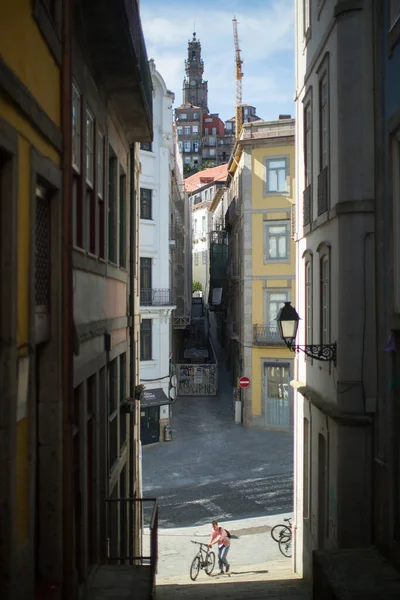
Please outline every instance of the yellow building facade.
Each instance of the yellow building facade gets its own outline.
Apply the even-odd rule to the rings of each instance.
[[[0,528],[2,535],[0,558],[2,577],[0,584],[2,597],[33,597],[35,573],[42,569],[55,582],[61,574],[62,508],[61,482],[61,335],[60,331],[61,279],[61,158],[62,148],[60,95],[61,91],[59,13],[52,18],[41,1],[17,0],[10,2],[0,2],[0,242],[0,435],[1,439],[0,466],[1,495]],[[54,487],[47,497],[52,510],[39,509],[40,495],[34,492],[47,484],[39,465],[46,462]],[[38,415],[53,414],[51,435],[40,428]],[[41,552],[39,538],[43,541],[45,527],[53,528],[46,556]],[[45,31],[54,38],[47,42]]]
[[[285,301],[295,301],[295,245],[291,235],[294,200],[295,157],[294,140],[294,119],[282,119],[274,122],[259,122],[244,125],[241,136],[237,142],[229,166],[228,186],[230,193],[230,203],[227,213],[227,225],[229,236],[230,307],[228,317],[228,348],[235,382],[244,375],[250,379],[250,387],[240,392],[242,404],[242,420],[245,425],[282,430],[291,430],[293,421],[293,409],[289,382],[293,375],[293,353],[286,348],[279,335],[276,320],[277,313]]]

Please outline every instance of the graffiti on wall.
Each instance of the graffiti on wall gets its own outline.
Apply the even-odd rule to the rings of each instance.
[[[183,396],[212,396],[217,394],[217,364],[203,364],[199,365],[187,364],[178,364],[176,367],[176,372],[178,383],[178,395]]]

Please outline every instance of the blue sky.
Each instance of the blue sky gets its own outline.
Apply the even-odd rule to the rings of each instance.
[[[244,76],[242,82],[244,103],[256,106],[258,115],[265,120],[276,119],[280,113],[294,114],[294,0],[188,0],[140,0],[143,29],[149,58],[154,58],[157,70],[162,74],[168,88],[175,93],[175,107],[182,103],[182,83],[184,76],[184,61],[187,56],[187,43],[195,29],[202,46],[202,55],[205,64],[204,79],[208,81],[209,110],[218,113],[225,120],[234,116],[235,98],[235,58],[233,36],[232,19],[235,14],[238,20],[239,39],[242,53]]]

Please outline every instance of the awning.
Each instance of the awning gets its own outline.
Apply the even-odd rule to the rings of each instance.
[[[157,388],[153,389],[147,389],[143,391],[140,407],[143,408],[166,405],[166,404],[170,404],[170,401],[162,388]]]

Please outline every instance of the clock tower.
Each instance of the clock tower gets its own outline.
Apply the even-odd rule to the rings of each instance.
[[[201,46],[200,42],[196,37],[195,31],[193,34],[193,39],[188,41],[188,57],[185,61],[185,69],[186,75],[183,82],[183,104],[189,103],[207,110],[208,96],[208,85],[207,81],[203,81],[204,63],[201,57]]]

